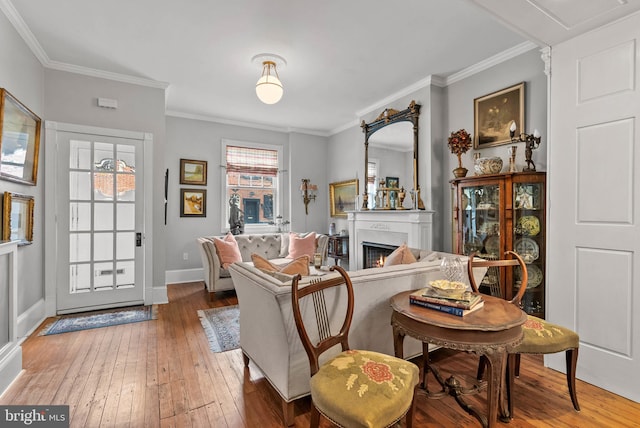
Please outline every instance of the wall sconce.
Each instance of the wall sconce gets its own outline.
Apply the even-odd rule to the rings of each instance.
[[[311,200],[315,201],[316,197],[316,193],[318,188],[317,185],[311,184],[309,179],[304,178],[300,187],[300,191],[303,198],[303,201],[305,205],[305,212],[308,216],[308,205]]]
[[[517,127],[516,122],[512,120],[510,128],[510,137],[512,143],[521,142],[525,142],[525,159],[527,166],[522,170],[526,172],[532,171],[536,171],[535,165],[531,158],[533,150],[538,148],[541,142],[541,136],[538,130],[536,128],[533,134],[522,133],[515,139],[515,131]]]

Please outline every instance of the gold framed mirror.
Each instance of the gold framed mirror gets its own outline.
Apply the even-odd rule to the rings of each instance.
[[[407,170],[411,171],[410,180],[400,180],[399,187],[407,187],[407,192],[411,197],[413,209],[425,209],[420,197],[418,164],[419,142],[418,134],[419,126],[419,117],[421,105],[417,104],[412,100],[407,109],[400,111],[389,108],[385,109],[374,121],[367,123],[363,120],[361,126],[365,136],[365,155],[363,197],[361,210],[368,210],[373,208],[370,202],[370,196],[377,193],[377,180],[387,183],[386,177],[371,177],[370,149],[378,148],[408,153]],[[387,202],[383,207],[377,206],[376,209],[403,209],[401,202],[397,208],[388,205],[389,194],[392,190],[396,192],[401,189],[388,189],[386,194]]]

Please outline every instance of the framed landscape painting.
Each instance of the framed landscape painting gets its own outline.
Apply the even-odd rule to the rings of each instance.
[[[207,185],[207,161],[184,159],[180,159],[180,184],[201,185]]]
[[[18,241],[19,246],[30,244],[33,242],[34,197],[10,192],[4,192],[3,205],[2,232],[1,240],[5,240]]]
[[[206,217],[206,190],[196,189],[185,189],[181,189],[180,217]]]
[[[347,217],[347,211],[352,211],[356,209],[356,200],[359,190],[359,183],[358,179],[330,183],[329,187],[330,193],[330,213],[331,217]]]
[[[510,132],[510,127],[513,121],[516,125],[515,135],[522,133],[525,128],[524,118],[525,86],[525,82],[521,83],[492,93],[475,99],[474,102],[474,148],[478,149],[511,143]]]

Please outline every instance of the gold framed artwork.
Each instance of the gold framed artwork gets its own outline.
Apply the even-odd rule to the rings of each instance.
[[[180,184],[199,185],[207,185],[207,161],[184,159],[180,159]]]
[[[10,192],[4,192],[3,204],[2,229],[2,240],[18,241],[18,246],[31,244],[33,240],[34,197]]]
[[[181,193],[180,212],[180,217],[206,217],[206,190],[200,189],[184,189],[180,189]]]
[[[345,181],[330,183],[329,187],[330,201],[330,213],[331,217],[347,217],[347,211],[351,211],[356,209],[356,198],[359,192],[359,179],[354,179]]]
[[[41,119],[14,97],[5,88],[0,88],[0,178],[30,185],[36,185],[41,123]]]
[[[525,96],[525,83],[523,82],[478,98],[474,99],[474,148],[478,149],[511,143],[510,134],[510,127],[513,121],[516,125],[515,135],[519,135],[525,128],[525,114],[524,110]]]

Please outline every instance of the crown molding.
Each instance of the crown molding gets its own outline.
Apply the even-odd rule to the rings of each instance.
[[[13,5],[10,0],[0,0],[0,9],[11,23],[33,53],[43,66],[51,61],[48,56],[20,15]]]
[[[164,115],[168,116],[187,119],[204,121],[226,125],[237,126],[262,130],[285,133],[298,133],[323,137],[328,137],[331,135],[327,132],[300,128],[282,127],[252,122],[248,122],[225,118],[203,115],[189,113],[173,110],[167,110]]]
[[[55,61],[49,61],[48,64],[44,65],[46,68],[94,77],[115,81],[160,89],[167,89],[170,85],[170,83],[161,81],[112,72],[106,71]]]
[[[476,74],[494,66],[516,57],[532,50],[541,48],[537,44],[527,41],[522,43],[477,63],[460,71],[450,75],[446,78],[446,82],[445,86],[447,86]]]
[[[328,136],[332,136],[342,132],[353,127],[359,127],[360,123],[359,119],[355,119],[343,125],[333,129],[328,133]]]

